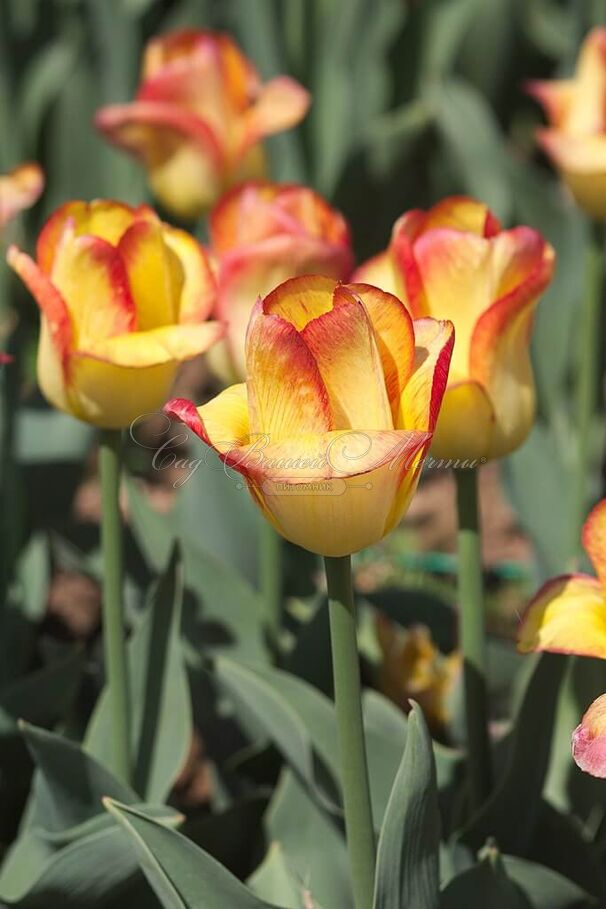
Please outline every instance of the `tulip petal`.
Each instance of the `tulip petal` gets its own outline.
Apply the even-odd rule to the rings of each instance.
[[[280,284],[274,291],[264,298],[263,305],[263,311],[267,314],[274,314],[291,323],[298,331],[302,331],[310,321],[330,311],[333,306],[333,293],[338,283],[334,279],[319,275],[307,275],[300,277],[295,277]]]
[[[157,216],[149,207],[142,205],[135,209],[125,204],[109,200],[94,200],[90,202],[78,201],[70,201],[56,209],[40,232],[37,243],[37,259],[42,269],[49,275],[60,238],[67,228],[77,236],[86,234],[98,237],[115,246],[122,235],[135,220],[158,221]]]
[[[429,319],[414,320],[415,356],[412,373],[401,395],[397,429],[410,429],[433,432],[448,380],[449,368],[455,337],[453,324],[449,321],[441,321]]]
[[[248,444],[250,433],[246,384],[242,383],[227,388],[208,403],[198,408],[190,401],[178,398],[172,399],[165,405],[164,412],[181,421],[208,445],[223,455]]]
[[[394,295],[400,299],[406,301],[406,292],[398,273],[394,267],[391,252],[387,250],[369,259],[354,271],[351,280],[355,283],[361,283],[374,286]]]
[[[560,576],[549,581],[542,587],[527,607],[518,635],[518,649],[523,653],[545,651],[574,654],[580,656],[606,658],[606,596],[600,583],[593,577],[581,574]]]
[[[387,392],[390,403],[393,419],[396,420],[399,412],[401,395],[413,370],[415,358],[415,337],[412,319],[402,302],[395,296],[367,284],[353,283],[346,286],[362,300],[371,322],[380,355]]]
[[[591,31],[581,47],[575,77],[574,96],[565,120],[565,131],[571,133],[585,135],[604,131],[606,125],[606,111],[604,107],[604,98],[606,94],[606,28],[596,28]]]
[[[99,340],[134,330],[136,323],[136,311],[123,261],[115,247],[97,237],[85,235],[75,237],[73,232],[66,228],[62,235],[54,257],[50,279],[64,299],[71,316],[74,333],[74,346],[82,347]]]
[[[48,336],[47,340],[52,343],[61,361],[65,366],[72,343],[72,327],[69,312],[62,296],[46,275],[30,257],[12,244],[7,251],[7,263],[17,273],[36,301],[44,318]]]
[[[422,227],[424,231],[439,227],[449,228],[464,232],[470,232],[478,236],[488,238],[496,235],[501,229],[500,223],[485,204],[467,196],[450,196],[435,205],[425,213],[425,220]]]
[[[281,317],[272,313],[264,314],[261,299],[253,310],[246,340],[246,354],[251,432],[267,434],[272,442],[309,433],[318,433],[332,429],[332,419],[327,390],[317,365],[309,349],[294,326]]]
[[[537,136],[539,142],[556,166],[563,174],[566,183],[577,203],[585,212],[599,219],[603,219],[606,206],[606,135],[577,136],[549,129],[538,131]]]
[[[118,250],[124,262],[133,299],[136,301],[137,317],[137,327],[139,331],[146,331],[175,323],[178,319],[178,307],[184,280],[183,270],[178,258],[165,242],[162,225],[144,221],[139,221],[130,226],[119,241]]]
[[[486,460],[491,450],[496,418],[493,405],[485,389],[479,383],[472,381],[461,381],[450,385],[444,395],[433,437],[431,449],[432,456],[446,461],[479,462]]]
[[[525,85],[526,91],[541,104],[550,123],[556,128],[563,125],[571,106],[574,97],[575,83],[573,79],[564,80],[530,80]]]
[[[34,163],[24,163],[15,168],[8,174],[0,175],[0,230],[21,211],[30,207],[35,203],[41,194],[44,187],[44,175],[39,165]]]
[[[593,508],[585,522],[582,533],[583,545],[590,559],[602,586],[606,589],[606,498]]]
[[[408,465],[427,441],[427,434],[389,431],[376,433],[348,431],[333,432],[270,444],[264,438],[232,453],[227,461],[232,468],[244,474],[251,484],[250,491],[279,532],[293,542],[321,555],[338,556],[354,552],[381,539],[385,534],[386,523],[395,496],[409,472]]]
[[[311,101],[309,93],[295,80],[286,76],[278,76],[263,85],[253,105],[247,112],[245,123],[245,134],[244,147],[247,147],[262,138],[292,127],[298,124],[306,114]]]
[[[375,431],[392,428],[393,424],[385,378],[373,330],[365,308],[350,292],[345,286],[335,289],[335,296],[340,295],[346,301],[308,323],[300,335],[314,357],[327,390],[335,428]]]
[[[163,224],[164,239],[166,243],[179,259],[183,273],[184,282],[182,287],[178,313],[178,320],[181,324],[196,323],[208,318],[215,302],[216,292],[216,282],[207,256],[203,248],[194,237],[185,231]]]
[[[572,737],[572,753],[575,761],[581,770],[595,777],[606,778],[606,694],[595,699],[584,715],[581,723],[574,731]]]
[[[78,350],[74,357],[95,359],[123,367],[138,369],[170,362],[178,363],[194,357],[204,352],[223,335],[224,328],[220,322],[210,321],[197,324],[185,325],[168,325],[145,331],[137,331],[96,341]]]

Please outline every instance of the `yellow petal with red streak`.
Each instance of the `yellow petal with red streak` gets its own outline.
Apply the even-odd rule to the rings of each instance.
[[[171,362],[179,363],[192,358],[204,352],[223,335],[224,329],[220,322],[209,321],[193,325],[169,325],[145,331],[138,331],[97,341],[79,349],[76,356],[98,359],[119,366],[137,369]],[[138,381],[134,376],[132,381]]]
[[[451,322],[428,318],[413,321],[415,348],[415,355],[412,371],[400,398],[400,405],[396,429],[410,429],[433,432],[447,385],[451,358],[455,339],[454,327]]]
[[[125,265],[132,296],[136,306],[138,331],[146,331],[177,322],[180,298],[184,282],[184,273],[179,259],[165,242],[162,224],[145,221],[139,221],[130,226],[119,241],[118,249]]]
[[[335,295],[344,301],[328,312],[309,322],[300,335],[314,357],[327,390],[335,429],[361,429],[371,431],[391,429],[393,424],[385,377],[371,322],[364,307],[345,285],[335,289]]]
[[[182,268],[183,282],[178,309],[178,321],[183,324],[199,322],[209,317],[214,305],[216,297],[216,283],[209,259],[204,249],[195,238],[185,231],[163,224],[164,240],[168,247],[177,257]]]
[[[223,455],[248,444],[250,431],[248,413],[247,392],[245,382],[227,388],[205,405],[197,408],[191,401],[179,398],[171,399],[164,407],[165,412],[186,425],[208,445]]]
[[[264,299],[263,304],[264,313],[276,315],[289,322],[299,331],[303,330],[309,321],[322,315],[333,308],[333,294],[337,284],[336,280],[320,275],[307,275],[286,280]]]
[[[559,576],[547,582],[529,604],[520,628],[518,638],[518,649],[522,652],[546,651],[573,654],[580,656],[606,658],[606,595],[600,583],[593,577],[581,574]]]

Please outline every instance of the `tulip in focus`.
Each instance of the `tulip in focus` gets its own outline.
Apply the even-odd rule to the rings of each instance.
[[[117,429],[128,425],[138,416],[159,408],[167,397],[180,364],[208,349],[224,332],[219,322],[205,321],[214,305],[215,283],[206,256],[199,244],[188,234],[162,223],[149,207],[132,208],[121,203],[99,200],[91,202],[72,201],[59,208],[50,218],[38,237],[36,262],[14,246],[9,249],[7,260],[32,293],[42,313],[37,372],[41,390],[54,406],[99,427]]]
[[[582,45],[574,77],[565,79],[528,82],[528,91],[542,104],[550,127],[538,130],[538,141],[559,172],[571,191],[578,205],[594,218],[606,219],[606,28],[598,27],[592,30]]]
[[[428,316],[453,320],[456,336],[447,389],[434,436],[432,454],[439,458],[481,460],[504,456],[521,445],[532,427],[535,410],[535,392],[529,348],[533,314],[540,295],[551,279],[555,253],[538,232],[526,226],[505,230],[485,205],[467,197],[449,197],[426,212],[418,210],[408,211],[395,223],[388,249],[366,262],[354,273],[354,280],[372,283],[402,298],[414,320]]]
[[[518,648],[522,653],[545,651],[606,659],[606,498],[592,510],[583,527],[583,545],[598,577],[580,573],[563,575],[546,582],[528,606],[519,631]],[[606,778],[606,695],[602,695],[592,703],[572,736],[573,757],[581,769],[594,776]]]
[[[294,80],[283,75],[263,84],[255,68],[228,35],[202,30],[183,30],[150,40],[144,53],[141,81],[133,103],[107,106],[97,113],[95,125],[112,142],[141,160],[148,172],[152,189],[163,205],[177,216],[192,219],[204,213],[228,187],[246,179],[264,176],[265,162],[261,139],[294,126],[304,117],[309,105],[309,94]]]
[[[350,275],[353,265],[349,228],[342,215],[330,207],[322,197],[310,189],[302,186],[256,182],[237,187],[221,199],[210,215],[210,234],[211,250],[218,269],[217,317],[227,325],[226,341],[213,349],[211,362],[217,373],[227,382],[244,380],[246,375],[245,337],[253,303],[259,296],[264,296],[286,279],[304,274],[317,273],[345,281]]]
[[[232,386],[198,409],[188,400],[176,399],[166,404],[166,412],[181,420],[221,457],[227,466],[243,475],[253,498],[276,530],[289,540],[320,555],[343,556],[379,541],[400,521],[418,482],[419,462],[429,445],[446,382],[453,340],[452,324],[429,319],[413,322],[398,298],[363,284],[342,285],[324,276],[303,276],[286,281],[254,306],[246,341],[247,382]]]
[[[22,211],[33,206],[40,196],[44,187],[44,175],[39,165],[35,163],[25,163],[18,166],[8,173],[0,176],[0,231],[18,214]]]

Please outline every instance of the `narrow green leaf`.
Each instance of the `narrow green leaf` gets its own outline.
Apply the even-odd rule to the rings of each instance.
[[[533,835],[539,816],[543,788],[549,764],[550,748],[559,689],[565,667],[565,657],[553,654],[541,654],[537,659],[517,714],[508,765],[496,791],[462,831],[459,839],[478,850],[489,837],[494,836],[502,849],[511,854],[523,854]]]
[[[379,841],[374,909],[399,909],[403,906],[413,906],[417,909],[437,909],[439,897],[439,865],[440,819],[437,797],[436,773],[431,740],[421,709],[414,703],[408,720],[406,744],[401,764],[394,782],[391,796],[386,811]]]
[[[214,859],[180,834],[165,827],[141,812],[108,799],[105,804],[127,833],[147,880],[165,909],[261,909],[276,909],[258,898]]]
[[[278,902],[285,909],[321,909],[320,905],[312,895],[304,881],[298,877],[279,843],[273,842],[263,862],[247,882],[256,895],[264,899]]]
[[[108,795],[129,803],[138,801],[134,791],[119,781],[103,766],[76,743],[53,733],[22,723],[21,728],[27,745],[37,766],[32,793],[32,803],[29,814],[29,826],[43,828],[50,831],[60,831],[88,820],[102,811],[102,798]]]
[[[163,801],[171,787],[185,759],[191,738],[192,726],[190,695],[180,640],[181,610],[183,595],[182,560],[179,547],[175,544],[167,567],[154,592],[147,612],[129,644],[128,650],[132,709],[132,747],[134,758],[134,773],[133,784],[137,792],[148,801]],[[86,750],[102,762],[108,762],[111,745],[110,705],[107,690],[103,691],[91,720],[85,741]]]

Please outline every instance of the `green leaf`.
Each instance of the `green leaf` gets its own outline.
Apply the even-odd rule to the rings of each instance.
[[[91,426],[68,415],[54,410],[26,408],[19,409],[16,430],[16,448],[18,461],[25,464],[37,464],[51,462],[80,462],[90,445],[93,437],[93,430]]]
[[[503,864],[508,877],[518,885],[530,902],[534,909],[580,909],[593,903],[592,898],[576,884],[566,878],[561,874],[549,868],[517,857],[503,856]]]
[[[191,741],[192,725],[190,694],[180,640],[181,612],[183,594],[182,561],[179,547],[175,544],[167,567],[155,590],[145,616],[129,643],[128,650],[132,712],[132,746],[134,758],[133,786],[148,801],[163,801],[183,764]],[[91,720],[85,741],[86,750],[108,766],[111,756],[111,706],[106,688],[100,698]]]
[[[105,806],[116,818],[126,832],[147,880],[165,909],[268,909],[269,904],[259,899],[229,872],[211,857],[180,834],[164,827],[155,820],[138,811],[108,799]]]
[[[539,817],[542,792],[548,769],[552,734],[559,689],[565,667],[565,657],[554,654],[541,654],[536,661],[515,720],[515,727],[508,764],[500,783],[492,796],[459,835],[463,842],[477,849],[493,835],[502,849],[513,854],[523,854],[531,840]]]
[[[32,792],[32,800],[28,820],[29,827],[40,827],[50,831],[60,831],[84,822],[102,812],[102,800],[106,795],[130,803],[138,800],[133,790],[118,780],[103,766],[76,743],[50,732],[22,723],[22,731],[27,745],[37,766]]]
[[[326,907],[337,907],[341,909],[353,909],[353,895],[351,890],[350,867],[344,834],[327,812],[321,809],[292,771],[284,770],[276,788],[265,818],[268,839],[279,843],[289,867],[299,880],[304,881],[316,898]]]
[[[206,551],[201,545],[197,534],[195,542],[179,531],[180,522],[153,510],[133,484],[129,484],[129,501],[131,524],[137,540],[149,565],[157,571],[161,571],[169,555],[171,540],[175,537],[180,538],[183,548],[185,587],[195,593],[194,603],[186,601],[184,613],[184,634],[190,646],[192,660],[199,661],[201,655],[224,652],[254,661],[268,659],[268,653],[263,634],[264,611],[261,599],[257,593],[234,569],[233,564],[220,559],[212,550]],[[201,503],[198,515],[206,516],[200,525],[220,535],[213,511],[208,512]],[[241,521],[242,514],[246,513],[243,492],[239,492],[240,511],[233,516],[235,527],[246,526],[246,520]],[[212,482],[220,482],[219,476],[210,470]],[[251,532],[246,538],[249,554],[250,546]]]
[[[485,856],[479,864],[455,877],[447,886],[442,895],[440,902],[440,909],[499,909],[532,909],[532,905],[518,886],[508,876],[498,851],[492,847],[485,849]]]
[[[315,900],[305,884],[292,869],[288,859],[279,843],[273,842],[263,862],[247,882],[255,894],[264,899],[278,902],[285,909],[321,909],[320,904]]]
[[[502,135],[497,121],[488,103],[476,89],[461,79],[452,79],[431,89],[428,94],[428,103],[435,112],[436,126],[441,134],[449,159],[457,169],[464,192],[481,199],[503,220],[507,219],[511,206],[511,195],[507,182],[507,162]]]
[[[394,782],[391,796],[385,814],[378,847],[376,887],[374,905],[375,909],[398,909],[402,906],[413,906],[417,909],[437,909],[439,897],[439,865],[440,819],[437,797],[436,774],[431,740],[421,709],[414,703],[408,720],[406,745],[401,764]]]

